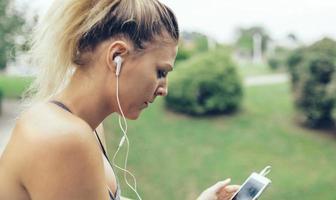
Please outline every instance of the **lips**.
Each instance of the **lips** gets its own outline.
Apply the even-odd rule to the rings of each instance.
[[[146,106],[147,106],[155,101],[153,100],[154,101],[150,101],[144,102]]]

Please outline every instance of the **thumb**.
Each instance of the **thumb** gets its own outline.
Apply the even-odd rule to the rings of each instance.
[[[215,185],[213,185],[211,189],[216,192],[222,188],[228,185],[231,181],[231,179],[229,178],[227,179],[226,180],[217,182]]]

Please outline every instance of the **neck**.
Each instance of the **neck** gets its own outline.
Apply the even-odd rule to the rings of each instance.
[[[76,71],[67,87],[60,93],[54,99],[59,101],[63,103],[71,110],[73,114],[85,121],[94,131],[104,119],[113,112],[108,102],[106,102],[106,97],[104,93],[104,82],[106,85],[106,81],[102,80],[94,80],[93,75],[86,72],[82,70],[76,70]]]

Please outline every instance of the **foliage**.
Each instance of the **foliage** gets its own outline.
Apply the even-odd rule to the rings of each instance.
[[[17,54],[18,42],[19,36],[25,33],[24,27],[25,21],[23,17],[23,14],[13,8],[13,1],[7,0],[0,0],[0,70],[5,68],[7,64],[10,60],[15,60],[16,52]],[[22,45],[25,45],[24,42],[22,42]]]
[[[336,42],[330,39],[326,38],[308,47],[298,49],[292,53],[288,60],[289,71],[291,73],[296,105],[302,113],[305,122],[308,126],[317,128],[322,127],[329,127],[333,125],[335,120],[333,114],[335,107],[336,97],[335,95],[336,91],[335,87],[336,77]]]
[[[208,36],[202,33],[196,32],[187,32],[185,31],[181,33],[183,40],[181,41],[192,43],[191,45],[192,45],[194,50],[200,52],[204,52],[208,50]]]
[[[275,48],[274,52],[269,55],[268,59],[268,63],[270,67],[272,70],[276,70],[280,68],[284,68],[287,64],[287,60],[290,53],[290,50],[287,49],[283,47],[278,47],[276,48]]]
[[[189,50],[182,45],[180,45],[179,48],[176,58],[176,61],[177,63],[181,61],[189,59],[192,55],[194,53],[190,50]]]
[[[255,34],[259,34],[261,36],[262,44],[262,52],[266,52],[268,43],[271,39],[269,35],[263,27],[255,26],[256,27],[244,28],[240,28],[237,30],[238,34],[238,37],[236,41],[236,46],[239,50],[248,54],[248,55],[252,55],[253,53],[253,38]]]
[[[298,67],[299,65],[303,60],[304,48],[299,48],[290,53],[289,58],[288,56],[287,62],[288,70],[291,75],[291,78],[292,82],[294,88],[299,80],[299,71]]]
[[[170,80],[170,91],[166,99],[167,107],[179,112],[194,115],[201,115],[227,113],[236,110],[240,105],[242,98],[242,88],[241,81],[238,76],[236,70],[236,65],[231,60],[226,50],[216,50],[199,55],[179,64],[176,71],[172,76]]]
[[[179,44],[179,50],[177,55],[176,60],[177,63],[181,61],[189,59],[190,57],[199,53],[205,52],[209,50],[208,36],[204,34],[197,32],[189,32],[185,31],[181,33],[181,38]],[[217,45],[215,41],[214,40],[215,46]]]

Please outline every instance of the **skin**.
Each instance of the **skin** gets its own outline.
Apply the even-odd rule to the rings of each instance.
[[[158,77],[158,70],[171,71],[174,64],[177,51],[177,44],[165,33],[146,45],[144,50],[140,52],[135,50],[131,42],[121,37],[107,40],[98,45],[93,52],[88,53],[89,61],[83,66],[78,67],[68,86],[52,99],[65,104],[72,112],[72,114],[49,102],[38,103],[25,111],[18,118],[10,140],[0,160],[0,199],[23,200],[78,200],[108,199],[107,185],[114,194],[116,190],[116,179],[112,169],[102,154],[93,130],[97,129],[101,138],[104,138],[102,123],[105,118],[113,113],[121,113],[116,99],[116,80],[114,57],[119,56],[123,57],[123,62],[119,82],[119,96],[122,109],[126,118],[133,120],[137,119],[146,107],[146,102],[153,102],[157,96],[166,96],[168,89],[168,77]]]

